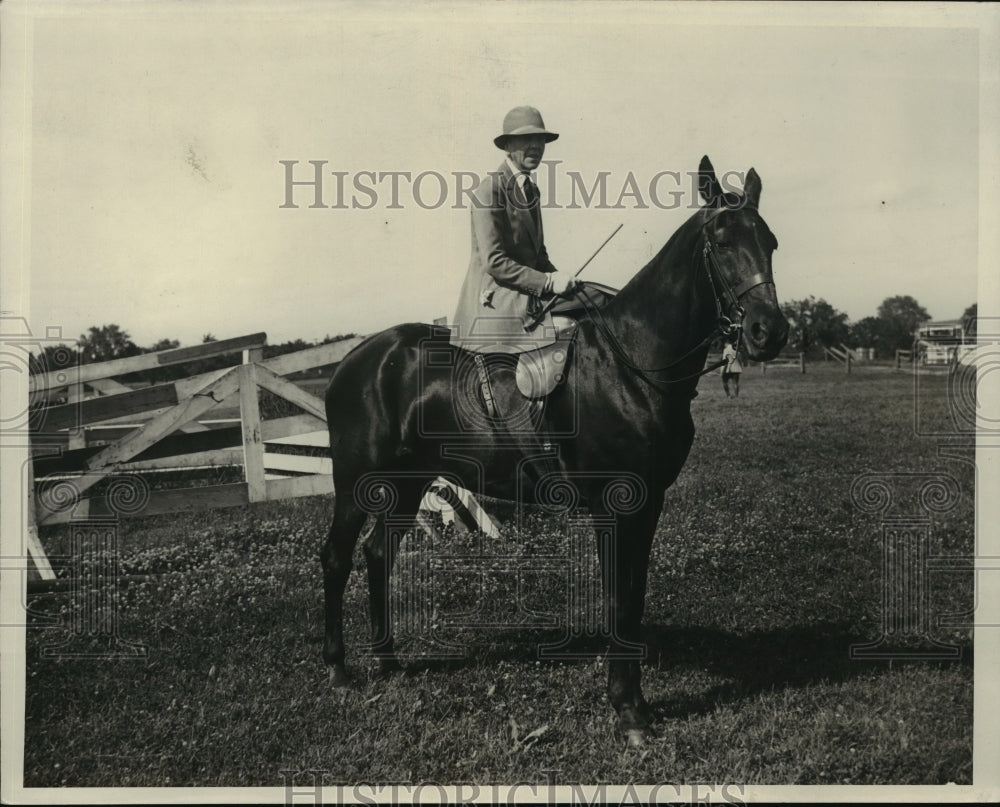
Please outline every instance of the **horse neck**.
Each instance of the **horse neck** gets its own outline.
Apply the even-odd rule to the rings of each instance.
[[[696,214],[677,231],[660,251],[616,296],[605,309],[605,319],[639,365],[646,368],[661,367],[694,349],[710,332],[716,314],[713,293],[702,265],[702,215]],[[707,345],[705,351],[698,351],[676,369],[676,376],[697,371],[703,365],[707,351]]]

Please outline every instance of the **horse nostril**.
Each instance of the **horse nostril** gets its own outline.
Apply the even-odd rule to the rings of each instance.
[[[768,334],[767,328],[758,322],[754,322],[751,326],[750,331],[753,341],[759,344],[765,341]]]

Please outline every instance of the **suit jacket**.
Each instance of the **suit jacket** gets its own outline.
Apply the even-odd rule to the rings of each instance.
[[[543,306],[542,297],[548,273],[555,271],[544,246],[540,209],[536,208],[537,223],[506,160],[496,172],[488,175],[473,192],[471,201],[472,245],[471,257],[452,324],[451,343],[472,351],[518,353],[544,346],[554,341],[555,333],[550,314],[532,331],[525,330]]]

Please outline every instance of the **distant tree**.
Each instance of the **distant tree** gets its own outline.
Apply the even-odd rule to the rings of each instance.
[[[124,379],[127,383],[131,381],[143,381],[153,384],[163,383],[181,378],[186,374],[183,366],[173,365],[152,368],[129,375]],[[140,349],[142,353],[150,353],[173,349],[180,347],[180,341],[175,339],[162,338],[149,347]]]
[[[264,358],[270,358],[274,356],[282,355],[311,347],[313,346],[301,339],[291,341],[275,345],[265,345],[263,349]]]
[[[92,326],[87,334],[82,334],[77,341],[77,346],[80,350],[82,363],[98,362],[138,355],[143,351],[132,341],[128,333],[120,328],[117,324],[108,324],[100,327]]]
[[[855,323],[851,324],[848,342],[854,348],[864,347],[875,348],[876,355],[887,355],[889,350],[886,345],[883,321],[877,317],[870,316],[862,319]]]
[[[846,314],[838,311],[824,299],[811,296],[806,299],[791,301],[782,305],[782,310],[790,325],[789,345],[793,350],[808,353],[821,347],[830,347],[838,345],[846,341],[849,333]]]
[[[354,338],[358,334],[351,332],[353,333],[341,334],[333,336],[327,334],[320,344],[327,344],[345,340],[350,338]]]
[[[977,333],[977,325],[978,307],[977,303],[974,303],[963,311],[962,319],[966,332],[966,337],[975,337]]]
[[[911,349],[918,326],[930,319],[930,314],[910,295],[900,295],[884,299],[877,311],[877,316],[882,322],[885,346],[888,351],[893,351],[897,349]]]
[[[335,365],[326,365],[308,369],[294,375],[292,378],[322,377],[326,377],[330,375]],[[318,341],[318,345],[325,345],[353,338],[359,335],[354,332],[333,335],[327,334],[323,339]],[[295,340],[298,342],[302,340]]]
[[[186,375],[195,375],[233,366],[240,363],[242,356],[239,350],[226,354],[208,357],[189,362],[183,365]],[[201,344],[207,344],[220,341],[213,333],[208,332],[202,335]]]
[[[79,362],[79,355],[78,348],[74,345],[62,343],[57,345],[47,344],[43,346],[40,354],[29,354],[29,374],[33,375],[42,372],[48,372],[73,366]]]
[[[148,349],[148,352],[157,352],[165,350],[180,348],[180,340],[165,338],[159,340]]]

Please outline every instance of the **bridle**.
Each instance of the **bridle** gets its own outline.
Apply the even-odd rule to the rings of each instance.
[[[650,378],[648,374],[669,371],[721,336],[734,340],[738,344],[742,331],[745,311],[741,303],[742,297],[752,289],[765,284],[774,284],[773,277],[768,272],[759,272],[740,281],[734,288],[727,282],[705,228],[722,213],[735,208],[721,207],[707,216],[702,224],[702,261],[712,289],[716,310],[716,324],[712,331],[693,348],[664,366],[656,368],[640,368],[630,357],[605,320],[600,308],[581,285],[576,294],[585,302],[585,309],[589,319],[605,336],[613,352],[620,362],[662,394],[667,394],[670,390],[662,387],[699,378],[723,365],[725,360],[717,361],[700,371],[677,379],[663,380]]]
[[[711,242],[705,230],[710,223],[722,213],[733,208],[724,207],[716,210],[707,216],[701,227],[703,231],[703,244],[702,253],[703,261],[715,298],[719,335],[738,335],[745,313],[740,301],[747,292],[760,285],[774,283],[772,276],[766,272],[758,272],[743,280],[734,288],[729,285],[720,266]],[[723,315],[722,306],[722,299],[727,300],[727,313]],[[718,287],[722,288],[721,294]]]

